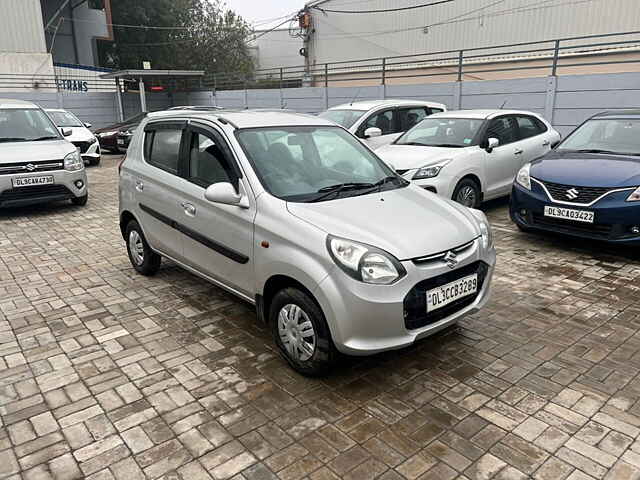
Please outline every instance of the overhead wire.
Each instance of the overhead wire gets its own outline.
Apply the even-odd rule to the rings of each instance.
[[[369,10],[341,10],[327,9],[320,7],[316,5],[310,6],[309,8],[318,10],[327,13],[355,14],[370,13],[385,13],[403,11],[410,10],[427,7],[435,6],[441,4],[450,3],[456,0],[439,0],[434,2],[426,4],[423,4],[405,7],[399,7],[387,9]]]

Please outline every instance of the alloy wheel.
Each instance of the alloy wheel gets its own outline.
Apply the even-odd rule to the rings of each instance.
[[[458,192],[455,200],[459,203],[467,207],[474,207],[476,204],[476,193],[474,189],[470,186],[466,185],[461,188]]]

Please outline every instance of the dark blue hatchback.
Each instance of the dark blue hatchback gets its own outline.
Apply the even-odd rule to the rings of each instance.
[[[640,244],[640,111],[606,112],[590,118],[576,129],[552,151],[522,168],[514,181],[510,205],[511,219],[523,230],[541,230],[618,243]]]

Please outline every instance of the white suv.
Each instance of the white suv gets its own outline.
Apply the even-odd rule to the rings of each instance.
[[[429,115],[447,110],[446,106],[440,103],[415,100],[390,100],[359,101],[333,107],[320,114],[320,117],[331,120],[347,129],[374,150],[390,143]]]
[[[11,207],[62,200],[70,200],[77,205],[86,205],[88,196],[87,179],[83,161],[76,147],[64,138],[72,133],[67,129],[62,129],[62,134],[43,110],[35,104],[18,100],[0,99],[0,207]]]
[[[120,172],[120,225],[132,265],[141,275],[157,273],[162,256],[255,305],[258,317],[267,321],[279,350],[296,370],[306,374],[321,374],[335,357],[336,350],[357,356],[404,347],[457,321],[460,317],[478,311],[488,299],[495,258],[490,228],[484,214],[428,193],[400,177],[345,129],[318,117],[279,112],[251,111],[199,112],[178,110],[149,114],[134,134]]]
[[[532,112],[509,110],[465,110],[435,114],[422,121],[391,144],[376,150],[377,154],[401,175],[425,189],[454,200],[466,206],[476,208],[485,200],[508,195],[515,177],[522,166],[544,155],[560,141],[560,135],[544,118]]]

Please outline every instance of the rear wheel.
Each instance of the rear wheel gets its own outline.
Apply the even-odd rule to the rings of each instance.
[[[160,267],[161,261],[161,256],[156,253],[151,249],[146,240],[139,225],[135,220],[131,220],[127,225],[125,236],[128,254],[132,265],[138,273],[147,276],[151,276],[156,274]]]
[[[325,375],[335,361],[337,355],[326,320],[320,308],[308,294],[296,288],[290,287],[279,291],[274,297],[271,303],[269,318],[275,343],[282,354],[294,370],[304,375],[313,376]]]
[[[469,178],[460,180],[456,187],[453,194],[452,199],[458,203],[470,208],[478,208],[481,203],[481,192],[480,188],[476,182]]]

